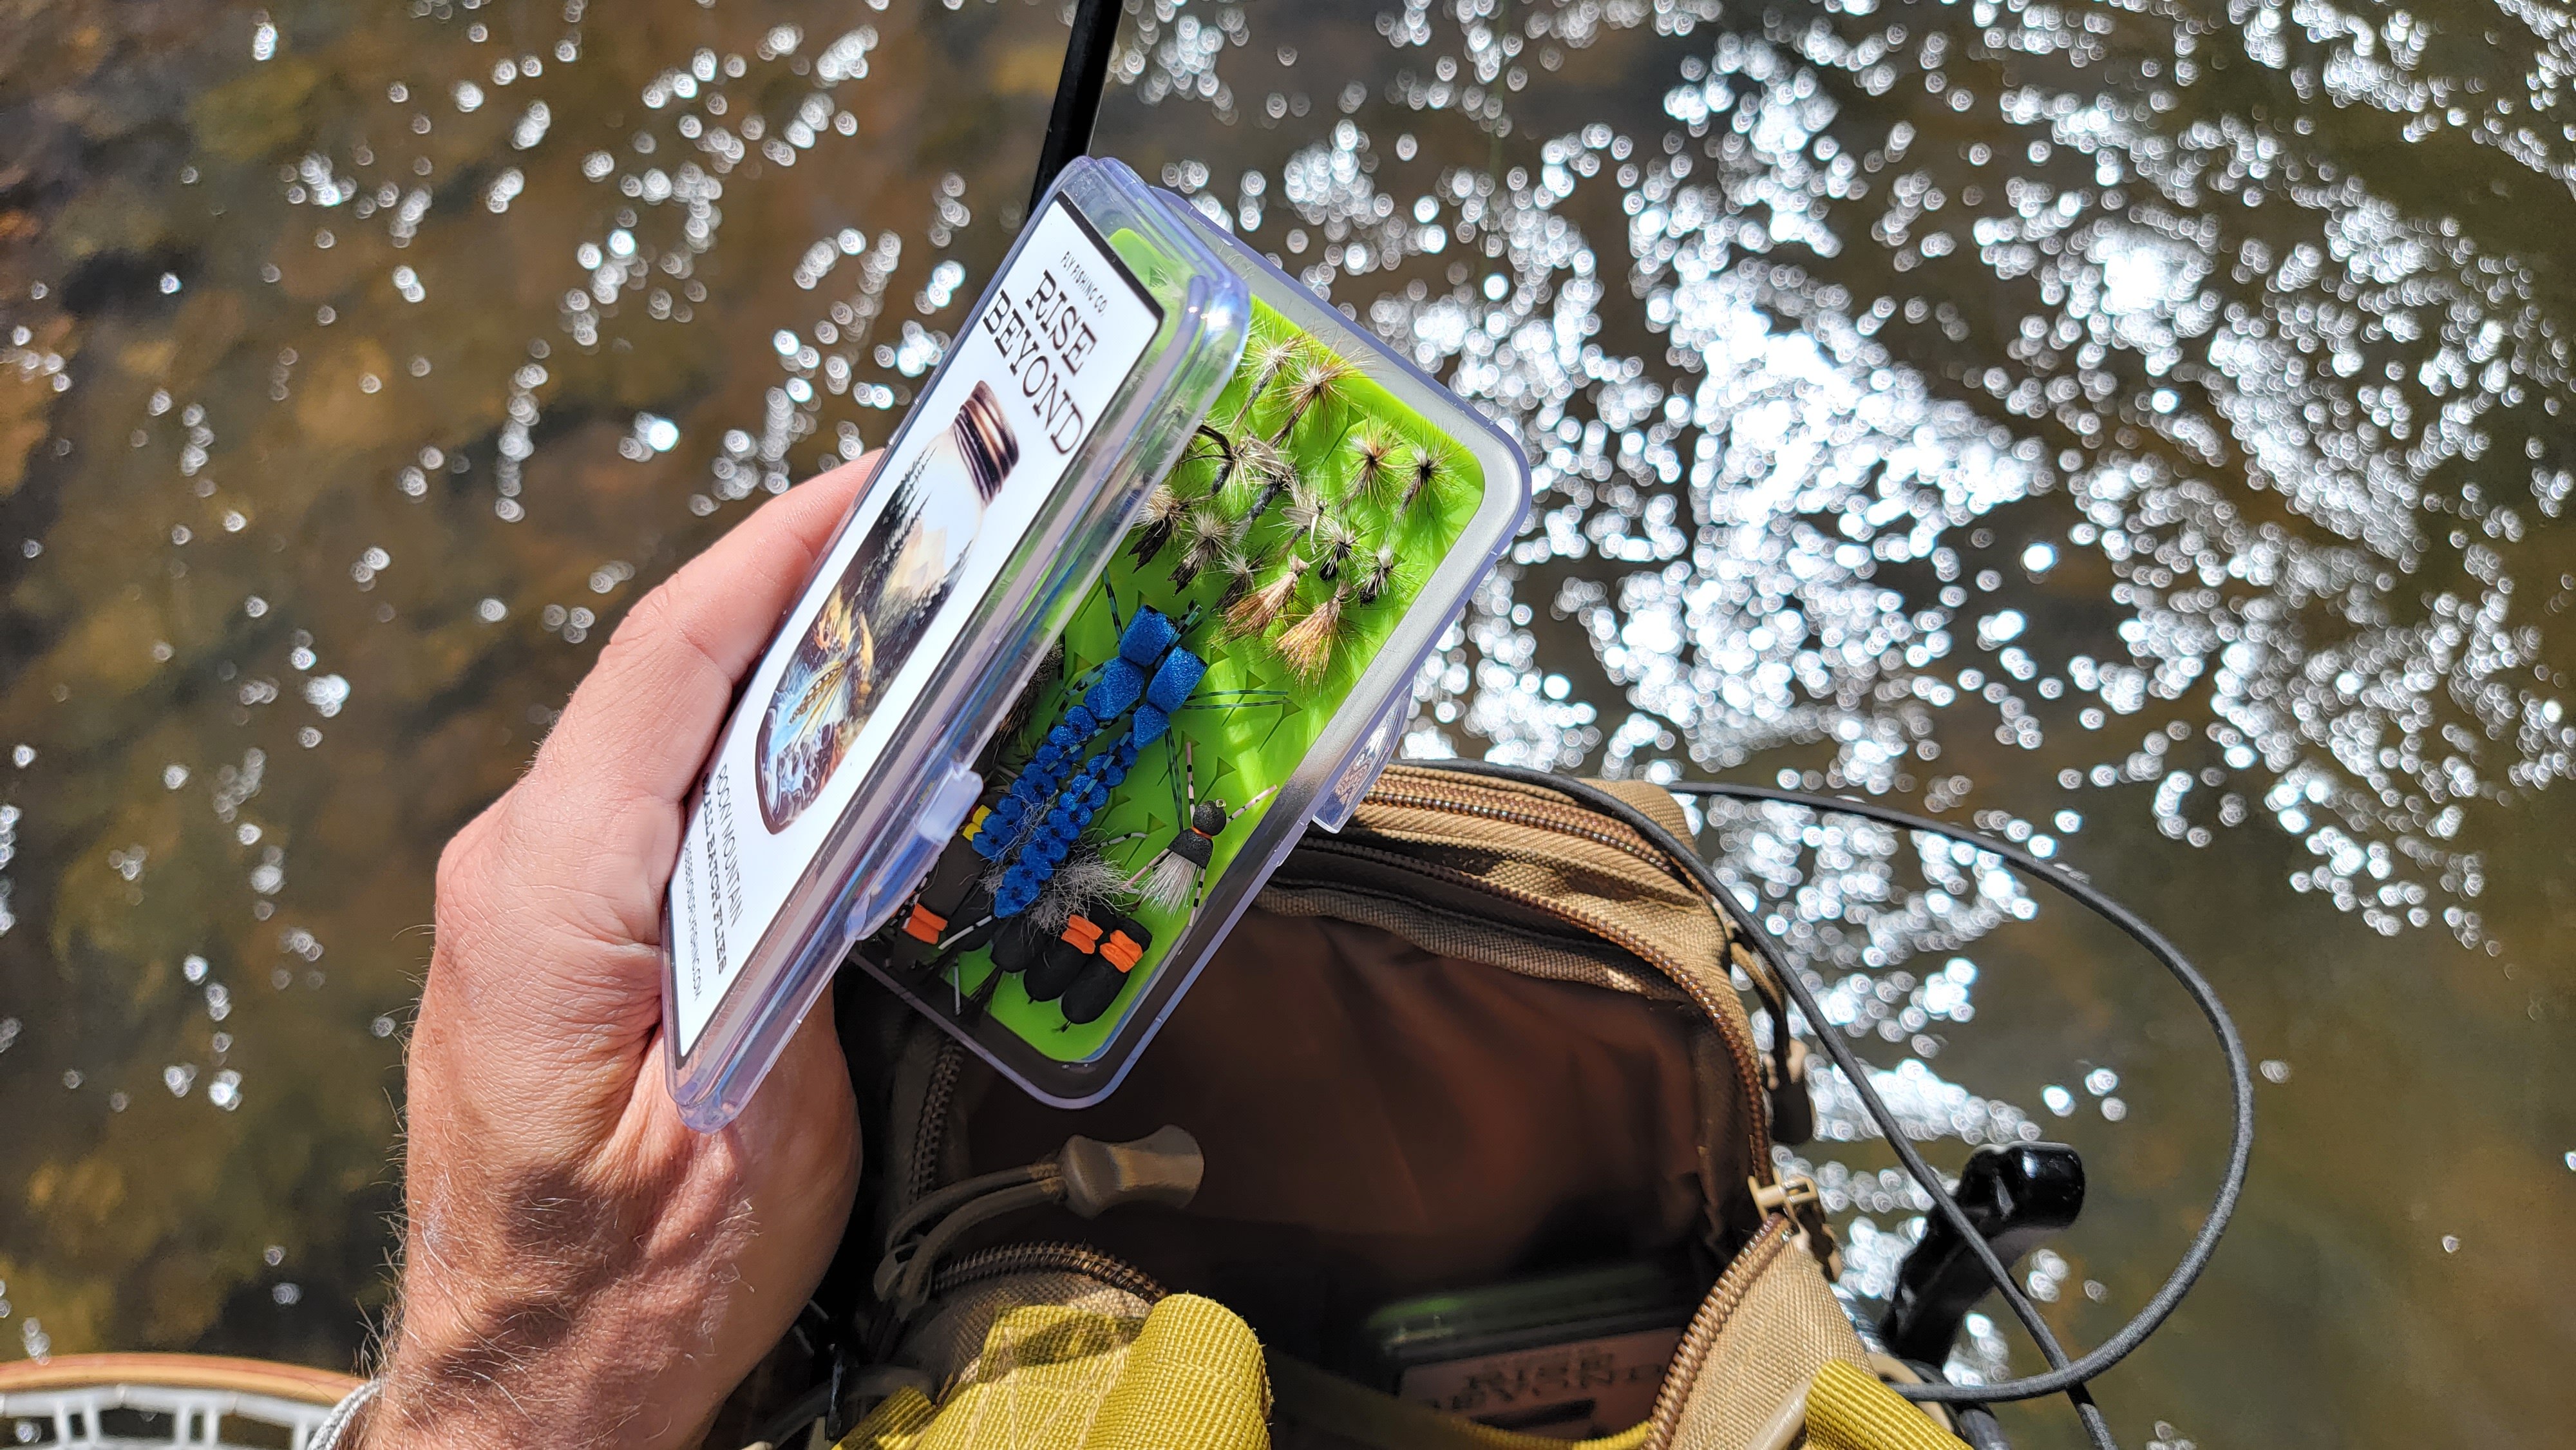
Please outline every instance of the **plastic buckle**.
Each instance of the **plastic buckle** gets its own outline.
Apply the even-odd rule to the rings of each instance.
[[[1781,1054],[1766,1054],[1762,1060],[1762,1075],[1768,1098],[1773,1141],[1795,1147],[1813,1141],[1815,1125],[1814,1105],[1809,1086],[1809,1055],[1805,1042],[1792,1037]],[[1782,1076],[1780,1065],[1783,1055],[1787,1063],[1786,1077]]]

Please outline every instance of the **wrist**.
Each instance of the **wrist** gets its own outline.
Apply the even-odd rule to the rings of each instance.
[[[382,1372],[383,1389],[369,1409],[357,1444],[368,1450],[444,1446],[531,1444],[566,1446],[631,1442],[632,1417],[650,1399],[673,1351],[694,1345],[693,1326],[651,1302],[660,1297],[631,1282],[536,1288],[495,1284],[463,1289],[434,1276],[406,1276],[402,1310]]]
[[[478,1232],[442,1235],[436,1208],[414,1220],[396,1320],[383,1365],[383,1388],[354,1444],[370,1450],[458,1445],[665,1445],[711,1408],[732,1385],[709,1381],[718,1330],[736,1293],[744,1224],[723,1211],[723,1196],[682,1191],[635,1201],[594,1190],[522,1198],[550,1210],[468,1218]]]

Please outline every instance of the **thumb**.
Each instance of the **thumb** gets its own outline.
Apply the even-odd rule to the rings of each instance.
[[[569,1039],[631,1051],[658,1023],[657,980],[661,900],[681,837],[681,805],[730,706],[735,684],[760,653],[874,465],[866,460],[814,479],[766,505],[637,604],[572,697],[526,777],[456,838],[440,862],[434,971],[497,1031],[528,1031],[557,1051]]]

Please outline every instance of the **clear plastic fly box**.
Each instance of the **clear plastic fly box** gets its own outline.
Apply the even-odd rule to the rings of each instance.
[[[1310,820],[1336,829],[1395,748],[1418,669],[1521,524],[1529,501],[1527,463],[1504,435],[1176,197],[1148,190],[1115,161],[1069,166],[952,347],[742,698],[712,761],[671,887],[666,1014],[676,1100],[695,1126],[730,1120],[841,960],[858,963],[1041,1099],[1074,1107],[1107,1096]],[[1027,356],[1063,373],[1069,416],[1042,416],[1016,367]]]
[[[872,479],[744,685],[693,802],[666,900],[664,1021],[672,1094],[692,1126],[712,1130],[737,1114],[855,941],[898,911],[986,792],[990,738],[1100,578],[1151,480],[1169,470],[1231,376],[1244,346],[1250,312],[1246,286],[1123,165],[1081,160],[1068,168],[1033,216],[889,444]]]

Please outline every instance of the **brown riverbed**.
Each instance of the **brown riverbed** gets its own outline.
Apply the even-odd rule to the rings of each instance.
[[[2576,1068],[2570,1068],[2569,611],[2576,37],[2537,6],[1568,3],[1548,5],[1152,4],[1130,22],[1099,148],[1198,198],[1522,434],[1543,483],[1532,531],[1422,687],[1411,747],[1612,773],[1714,775],[1866,791],[2035,843],[2115,889],[2204,962],[2262,1061],[2258,1163],[2237,1231],[2178,1320],[2099,1390],[2127,1444],[2537,1443],[2575,1410]],[[430,871],[443,838],[509,782],[626,607],[763,496],[884,439],[1018,224],[1065,32],[1055,5],[889,3],[36,0],[0,15],[0,1143],[0,1355],[184,1347],[349,1365],[383,1305],[401,1028],[427,954]],[[1735,814],[1707,837],[1809,955],[1945,1163],[2026,1121],[2085,1150],[2095,1186],[2083,1223],[2030,1271],[2063,1335],[2088,1344],[2117,1328],[2198,1223],[2221,1151],[2217,1058],[2181,996],[2090,924],[1912,841]],[[1875,1144],[1828,1140],[1805,1151],[1843,1216],[1865,1308],[1919,1213]],[[2062,1406],[2009,1417],[2020,1443],[2074,1443]]]

